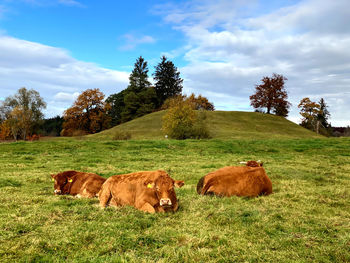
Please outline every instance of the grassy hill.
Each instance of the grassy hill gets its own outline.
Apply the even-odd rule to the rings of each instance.
[[[255,139],[282,138],[306,138],[319,137],[314,133],[282,117],[271,115],[253,112],[223,111],[215,111],[213,112],[207,112],[207,118],[208,126],[212,137],[220,139],[240,139],[238,138]],[[161,130],[162,124],[162,117],[165,113],[165,111],[160,111],[133,120],[104,131],[100,133],[88,136],[93,138],[108,139],[112,138],[116,131],[127,131],[131,133],[133,139],[160,139],[165,137]]]

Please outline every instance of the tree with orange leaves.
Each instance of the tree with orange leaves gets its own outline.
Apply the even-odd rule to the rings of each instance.
[[[104,102],[104,94],[98,89],[88,89],[78,96],[72,107],[68,108],[64,113],[64,119],[62,135],[70,136],[79,131],[82,133],[95,133],[103,130],[109,127],[110,122],[110,118],[107,114],[109,108],[109,104]]]
[[[284,86],[285,82],[288,79],[281,75],[274,73],[272,77],[268,77],[266,76],[262,78],[262,84],[256,86],[256,90],[255,94],[251,95],[250,98],[251,104],[255,109],[259,109],[266,108],[269,115],[272,111],[276,115],[285,117],[288,116],[289,108],[291,105],[287,100],[288,96]]]
[[[11,128],[10,124],[8,120],[6,120],[1,123],[0,124],[0,140],[5,140],[9,139],[12,133],[11,132]]]

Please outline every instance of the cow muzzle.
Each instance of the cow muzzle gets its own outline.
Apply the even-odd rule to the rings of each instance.
[[[170,199],[168,198],[163,198],[161,199],[160,200],[160,206],[172,206],[172,203]]]
[[[60,195],[62,193],[61,190],[59,190],[55,189],[54,192],[55,195]]]

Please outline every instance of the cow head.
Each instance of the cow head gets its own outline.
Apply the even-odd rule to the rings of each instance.
[[[184,181],[174,180],[168,176],[161,175],[153,182],[145,182],[145,184],[147,188],[151,188],[155,190],[155,193],[159,201],[159,205],[164,208],[174,208],[176,211],[177,205],[177,200],[176,195],[174,190],[174,186],[179,188],[183,186],[184,185]]]
[[[246,164],[246,166],[251,167],[262,167],[263,165],[263,164],[259,159],[258,161],[254,161],[240,162],[242,164]]]
[[[52,174],[51,175],[52,179],[54,182],[54,194],[57,195],[67,194],[68,189],[68,185],[72,182],[72,178],[63,172],[64,173]]]

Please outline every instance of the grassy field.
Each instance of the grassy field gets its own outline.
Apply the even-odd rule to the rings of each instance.
[[[311,138],[307,139],[259,139],[184,141],[162,140],[127,141],[60,139],[48,141],[7,143],[0,144],[0,262],[151,262],[350,262],[350,139]],[[187,185],[177,191],[180,207],[178,212],[165,214],[146,214],[130,207],[99,209],[97,199],[77,199],[67,196],[53,196],[53,183],[48,174],[69,169],[98,173],[105,177],[118,174],[142,170],[165,169],[175,179],[183,179]],[[195,190],[198,179],[207,173],[223,166],[236,165],[240,160],[264,160],[266,170],[273,183],[274,194],[266,197],[252,198],[220,198],[209,196],[198,196]]]
[[[306,138],[319,137],[314,133],[284,118],[270,114],[266,114],[253,112],[229,111],[215,111],[211,112],[207,112],[207,121],[209,130],[212,138],[219,139],[231,139],[252,138],[267,139],[274,138],[278,139],[283,138]],[[89,137],[99,139],[111,139],[116,131],[127,131],[132,135],[132,139],[163,139],[164,135],[161,130],[162,124],[162,117],[165,113],[165,111],[159,111],[133,120],[114,127],[97,134],[89,135]]]

